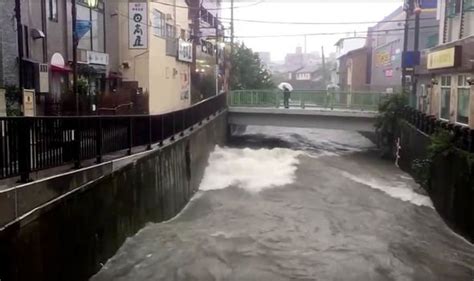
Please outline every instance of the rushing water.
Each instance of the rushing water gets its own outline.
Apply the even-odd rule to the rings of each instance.
[[[111,280],[272,280],[437,280],[474,281],[474,247],[449,229],[434,210],[430,200],[419,192],[419,188],[408,175],[397,169],[393,164],[381,160],[371,151],[372,143],[357,133],[337,131],[250,127],[232,140],[231,148],[217,148],[212,155],[199,191],[180,215],[166,223],[150,224],[133,237],[129,238],[117,253],[92,280],[96,281]]]

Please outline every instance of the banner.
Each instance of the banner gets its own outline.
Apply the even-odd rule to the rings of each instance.
[[[91,29],[92,25],[91,21],[87,20],[76,20],[76,28],[77,40],[79,40],[87,34]]]
[[[129,4],[129,49],[148,49],[148,22],[147,15],[148,11],[146,2],[134,2]]]

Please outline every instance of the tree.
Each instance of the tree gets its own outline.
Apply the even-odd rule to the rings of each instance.
[[[234,49],[232,72],[232,76],[230,79],[231,90],[256,89],[266,89],[273,88],[274,86],[270,72],[264,67],[258,55],[242,43],[240,44],[235,44]]]

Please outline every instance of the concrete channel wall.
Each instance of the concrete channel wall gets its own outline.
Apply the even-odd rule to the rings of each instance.
[[[434,159],[429,172],[430,178],[427,186],[425,187],[437,211],[452,228],[472,242],[474,241],[474,163],[470,163],[469,157],[466,153],[456,149],[451,149],[453,150],[438,154]],[[425,134],[406,122],[400,121],[400,138],[401,144],[400,157],[400,165],[402,169],[410,173],[416,178],[416,173],[413,168],[413,161],[417,159],[422,160],[428,157],[427,149],[431,142],[430,137]]]
[[[218,115],[190,134],[162,148],[127,159],[107,163],[24,186],[15,193],[24,193],[23,198],[30,198],[29,202],[42,203],[45,199],[49,201],[24,214],[0,230],[0,280],[70,281],[85,280],[98,271],[101,267],[118,249],[128,237],[132,236],[149,222],[160,222],[171,219],[179,213],[198,189],[209,155],[217,144],[225,144],[227,125],[227,113],[223,112]],[[14,212],[19,212],[18,205]]]

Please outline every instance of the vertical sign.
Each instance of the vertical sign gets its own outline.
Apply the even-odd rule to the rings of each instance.
[[[4,117],[7,116],[6,103],[6,94],[4,89],[0,89],[0,117]]]
[[[24,89],[23,92],[23,110],[24,116],[35,116],[35,91],[32,89]]]
[[[148,21],[147,17],[148,11],[146,2],[130,2],[129,5],[129,49],[146,49],[148,46]]]

